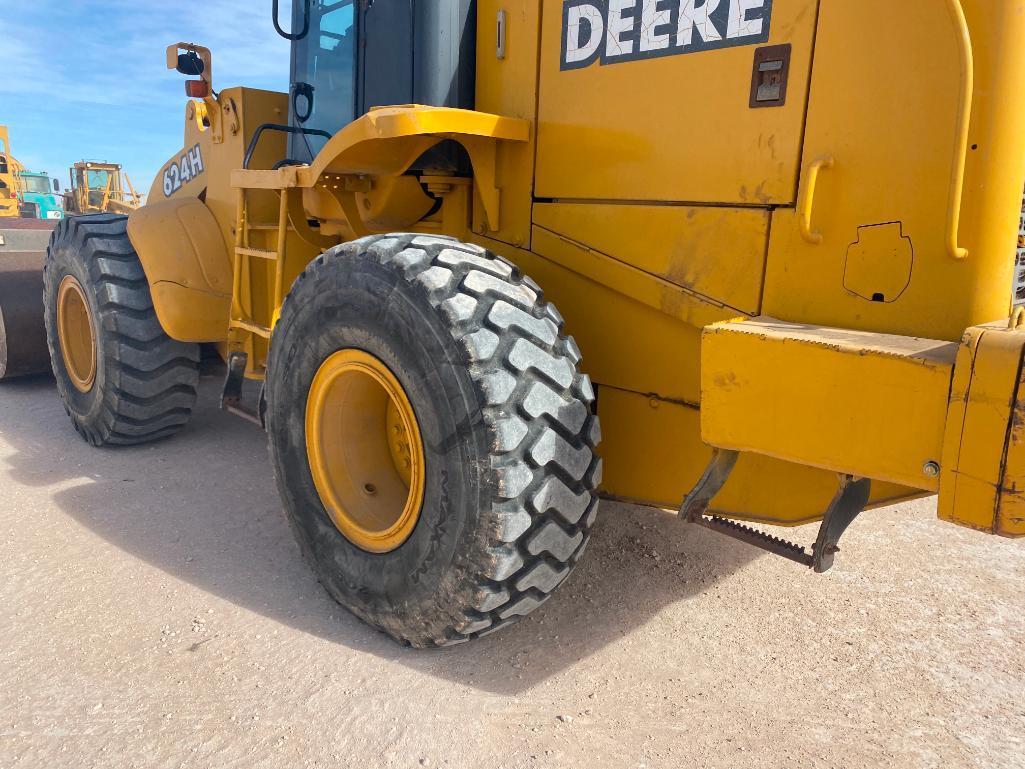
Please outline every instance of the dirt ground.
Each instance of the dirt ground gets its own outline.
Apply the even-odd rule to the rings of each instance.
[[[281,515],[259,429],[215,410],[217,381],[204,379],[204,404],[188,431],[167,443],[133,450],[92,450],[76,438],[48,378],[0,386],[0,768],[306,767],[631,767],[843,767],[1025,767],[1025,543],[1001,541],[937,522],[932,500],[867,514],[852,527],[834,571],[825,577],[677,522],[672,515],[606,502],[598,532],[580,569],[545,607],[518,626],[482,641],[439,652],[405,650],[351,618],[325,595],[302,562]]]

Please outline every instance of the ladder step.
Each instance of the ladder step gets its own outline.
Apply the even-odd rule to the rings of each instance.
[[[267,339],[271,339],[271,329],[243,320],[231,320],[229,324],[229,328],[236,329],[252,333]]]
[[[276,223],[251,223],[246,225],[249,230],[258,231],[277,231],[280,226]],[[289,231],[295,231],[295,228],[290,224],[285,228]]]
[[[814,565],[814,557],[803,547],[795,543],[784,540],[729,520],[717,517],[707,517],[703,515],[692,519],[692,523],[788,559],[810,568]]]
[[[278,255],[277,251],[272,250],[236,247],[235,252],[240,255],[277,261]]]

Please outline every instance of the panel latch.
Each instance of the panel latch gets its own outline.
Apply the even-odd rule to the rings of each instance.
[[[758,48],[755,52],[753,73],[749,106],[753,108],[776,107],[783,106],[786,101],[792,46],[788,44]]]

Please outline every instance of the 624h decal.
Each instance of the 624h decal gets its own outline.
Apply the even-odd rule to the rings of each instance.
[[[176,161],[171,163],[165,170],[163,176],[163,190],[166,197],[169,197],[205,171],[200,145],[198,143],[193,149],[185,153]]]

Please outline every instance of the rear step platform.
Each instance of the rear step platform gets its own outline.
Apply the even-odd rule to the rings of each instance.
[[[871,481],[840,474],[839,488],[823,517],[818,536],[810,554],[803,546],[773,536],[724,518],[706,515],[710,503],[726,483],[739,457],[739,451],[717,450],[695,487],[686,497],[679,511],[680,519],[791,560],[812,569],[817,573],[824,573],[832,568],[840,537],[867,506],[871,489]]]

